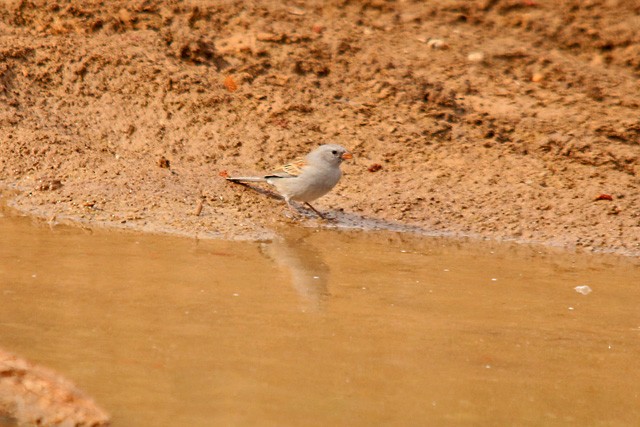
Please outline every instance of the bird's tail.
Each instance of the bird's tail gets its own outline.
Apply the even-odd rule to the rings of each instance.
[[[228,181],[237,182],[266,182],[266,178],[264,177],[225,177]]]

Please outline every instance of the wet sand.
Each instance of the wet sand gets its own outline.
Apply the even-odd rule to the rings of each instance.
[[[536,246],[428,238],[390,232],[344,232],[289,227],[278,230],[278,238],[257,243],[191,239],[50,225],[29,218],[0,217],[0,293],[4,301],[0,316],[0,345],[68,376],[113,415],[113,426],[228,425],[414,425],[428,420],[432,425],[634,425],[640,422],[640,371],[636,370],[640,328],[637,308],[639,267],[636,259],[603,255],[579,254]],[[586,296],[573,288],[586,285],[593,290]]]

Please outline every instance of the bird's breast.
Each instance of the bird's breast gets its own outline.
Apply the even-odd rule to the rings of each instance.
[[[296,177],[272,179],[270,183],[275,186],[282,195],[296,201],[306,202],[310,202],[326,194],[337,184],[341,177],[341,173],[340,169],[330,170],[320,170],[306,169],[303,173]]]

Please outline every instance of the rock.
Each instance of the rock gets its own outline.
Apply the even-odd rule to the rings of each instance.
[[[449,48],[449,45],[444,40],[440,39],[429,39],[427,42],[427,46],[435,50],[444,50]]]
[[[467,57],[468,61],[478,63],[483,62],[485,59],[485,55],[483,52],[479,51],[474,51],[476,52],[471,52]]]
[[[32,364],[10,353],[0,350],[0,423],[4,415],[8,415],[22,425],[71,426],[75,427],[84,426],[100,427],[109,425],[110,416],[73,384],[55,372]]]

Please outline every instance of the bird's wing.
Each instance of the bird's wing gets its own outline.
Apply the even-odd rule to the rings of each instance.
[[[265,178],[280,177],[278,178],[293,177],[299,176],[302,172],[302,169],[307,165],[307,161],[303,158],[299,158],[289,163],[283,165],[277,168],[269,174],[265,176]]]

